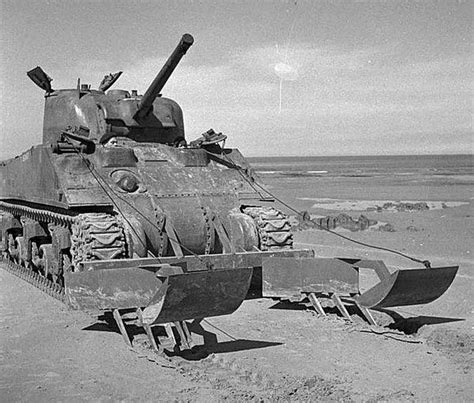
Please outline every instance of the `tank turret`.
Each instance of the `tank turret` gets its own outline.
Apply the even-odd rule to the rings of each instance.
[[[52,80],[39,66],[26,73],[37,85],[45,91],[45,106],[43,134],[43,144],[49,144],[54,146],[61,141],[62,133],[66,130],[77,131],[80,127],[83,133],[85,128],[89,139],[98,143],[104,143],[113,137],[127,137],[135,141],[176,145],[185,142],[184,128],[182,110],[175,101],[160,96],[161,91],[181,59],[193,43],[194,39],[191,35],[185,34],[173,52],[148,88],[143,96],[138,95],[136,91],[116,90],[107,91],[119,77],[122,72],[115,73],[105,76],[100,85],[98,90],[91,89],[89,85],[78,82],[77,89],[64,89],[54,90],[51,85]]]

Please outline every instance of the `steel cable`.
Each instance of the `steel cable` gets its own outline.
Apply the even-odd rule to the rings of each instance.
[[[147,249],[146,245],[137,232],[126,217],[121,209],[111,195],[106,191],[105,186],[112,192],[114,196],[118,198],[139,214],[143,218],[156,229],[161,232],[162,230],[144,214],[132,204],[115,192],[115,191],[97,171],[91,167],[89,162],[83,155],[82,151],[75,146],[67,137],[66,141],[73,146],[76,151],[80,156],[93,176],[109,199],[111,200],[115,207],[137,237],[142,245]],[[210,263],[205,261],[197,254],[185,246],[178,240],[167,235],[168,239],[178,244],[183,249],[199,260],[208,267]],[[156,258],[160,261],[159,257],[154,257]]]
[[[396,250],[380,246],[370,244],[360,241],[355,240],[351,238],[331,230],[321,225],[312,219],[307,220],[310,221],[320,229],[346,240],[365,247],[381,250],[398,255],[415,262],[423,264],[427,268],[431,268],[431,263],[427,260],[421,260],[403,253]],[[293,207],[272,193],[256,182],[252,181],[248,176],[244,169],[235,163],[226,155],[222,153],[223,158],[237,170],[245,181],[259,194],[261,193],[255,188],[255,185],[281,204],[299,216],[302,216],[302,213],[298,211]],[[216,155],[206,150],[205,150],[209,154]]]

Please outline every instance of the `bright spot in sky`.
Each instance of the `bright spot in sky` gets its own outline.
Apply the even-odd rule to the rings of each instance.
[[[274,66],[274,70],[276,74],[281,80],[286,81],[295,81],[298,77],[298,73],[296,69],[288,64],[281,62]]]

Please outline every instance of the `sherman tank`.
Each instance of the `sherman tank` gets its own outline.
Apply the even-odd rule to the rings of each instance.
[[[122,72],[106,75],[96,90],[78,81],[76,89],[53,89],[50,78],[39,66],[27,72],[28,77],[46,93],[42,143],[13,158],[0,163],[0,249],[7,269],[73,308],[95,313],[112,313],[126,342],[130,344],[125,325],[131,323],[144,327],[155,349],[159,349],[150,326],[163,325],[171,339],[176,333],[184,349],[193,343],[185,321],[233,313],[246,297],[251,283],[266,297],[298,300],[308,297],[318,313],[325,314],[318,298],[329,297],[345,316],[350,318],[344,305],[347,301],[358,306],[367,320],[375,323],[369,309],[428,303],[444,293],[455,277],[458,266],[433,268],[427,263],[416,269],[390,270],[380,261],[352,258],[319,258],[311,250],[294,248],[289,217],[278,209],[276,202],[238,150],[225,147],[226,136],[211,129],[190,143],[185,136],[182,110],[176,102],[160,95],[165,83],[195,40],[186,33],[143,95],[134,90],[110,89]],[[360,268],[374,269],[381,281],[361,296],[359,289]]]

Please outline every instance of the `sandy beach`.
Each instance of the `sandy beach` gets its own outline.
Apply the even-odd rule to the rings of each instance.
[[[0,0],[0,61],[2,85],[0,113],[0,403],[111,402],[285,403],[290,402],[474,402],[474,279],[473,6],[473,1],[305,0],[224,1],[208,0],[154,1]]]

